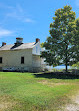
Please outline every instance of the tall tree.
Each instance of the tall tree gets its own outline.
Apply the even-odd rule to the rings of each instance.
[[[66,73],[68,70],[67,66],[76,62],[75,59],[74,52],[74,48],[72,44],[73,44],[74,40],[74,33],[76,28],[75,21],[75,12],[72,11],[72,7],[70,6],[65,5],[63,9],[62,8],[55,11],[55,17],[53,17],[53,23],[50,24],[50,31],[49,29],[50,36],[48,37],[47,38],[43,45],[43,48],[44,46],[46,50],[42,52],[42,57],[46,58],[46,60],[44,60],[50,64],[48,65],[51,65],[56,66],[61,64],[65,64],[66,68]]]

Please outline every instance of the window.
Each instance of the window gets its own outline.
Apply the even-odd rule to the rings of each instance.
[[[0,63],[2,63],[2,57],[0,57]]]
[[[21,57],[21,64],[24,64],[24,57]]]

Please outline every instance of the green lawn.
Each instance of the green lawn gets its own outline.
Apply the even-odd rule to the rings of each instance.
[[[29,73],[9,72],[0,72],[0,111],[57,111],[59,108],[60,110],[62,105],[63,107],[66,103],[71,102],[70,99],[71,96],[76,94],[79,90],[79,76],[68,75],[56,74],[52,73],[42,74]]]

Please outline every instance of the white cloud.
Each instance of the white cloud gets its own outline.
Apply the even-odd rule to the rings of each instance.
[[[7,6],[6,4],[0,2],[0,8],[7,9],[12,9],[15,8],[11,6]]]
[[[23,21],[29,23],[34,23],[35,21],[29,18],[27,18]]]
[[[9,11],[5,14],[9,19],[10,17],[13,18],[20,20],[22,19],[23,13],[24,12],[22,8],[18,3],[16,6],[11,8],[11,10],[7,10]]]
[[[12,12],[6,14],[7,17],[10,18],[14,18],[21,21],[22,22],[31,23],[35,23],[35,20],[31,19],[32,18],[26,17],[28,16],[24,14],[22,9],[20,7],[20,9],[16,11],[17,10],[13,10]]]
[[[23,9],[20,4],[16,4],[18,5],[16,6],[18,11],[22,13],[23,11]]]
[[[22,6],[18,3],[19,4],[15,4],[15,6],[5,5],[7,4],[1,3],[0,4],[0,9],[6,9],[6,12],[4,12],[4,16],[5,15],[3,20],[1,22],[0,20],[0,24],[2,24],[2,25],[6,23],[6,21],[10,19],[11,21],[12,19],[12,21],[16,19],[18,21],[28,23],[35,23],[36,21],[32,19],[33,18],[29,16],[27,12],[27,11],[24,10]]]
[[[0,29],[0,38],[4,36],[9,36],[14,33],[12,32],[14,31],[12,31],[5,29]]]
[[[18,12],[13,11],[15,12],[10,12],[6,14],[6,17],[8,18],[12,17],[10,18],[14,18],[20,20],[21,18],[21,16],[16,13]]]
[[[24,11],[24,10],[20,4],[18,3],[19,4],[15,5],[15,7],[11,6],[8,6],[4,4],[0,3],[0,7],[5,8],[10,10],[7,10],[6,15],[5,13],[5,18],[8,18],[5,20],[12,18],[19,20],[22,22],[30,23],[34,23],[35,21],[30,18],[26,13],[26,11]]]

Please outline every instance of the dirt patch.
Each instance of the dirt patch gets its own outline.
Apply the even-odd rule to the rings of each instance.
[[[13,103],[7,102],[6,103],[4,102],[2,103],[0,103],[0,109],[5,109],[9,107],[12,107]]]
[[[75,103],[79,104],[79,94],[77,97],[76,95],[75,102]]]
[[[60,110],[63,111],[79,111],[79,93],[75,96],[74,96],[71,98],[72,104],[67,104],[64,109],[65,110]]]
[[[12,102],[3,102],[1,103],[0,104],[0,111],[5,111],[7,109],[12,109],[10,108],[16,105],[16,103],[14,102],[10,103]]]
[[[69,85],[69,83],[53,83],[49,81],[45,80],[41,80],[43,81],[38,81],[38,83],[42,83],[43,85],[47,85],[51,87],[62,85]]]
[[[50,83],[46,80],[41,80],[43,81],[38,81],[38,83],[46,84]]]
[[[4,96],[0,97],[0,111],[5,111],[5,110],[10,108],[16,105],[18,103],[15,101],[13,101],[11,97],[7,96]]]
[[[79,105],[77,104],[70,104],[66,106],[65,111],[79,111]]]

